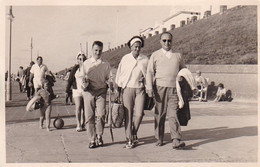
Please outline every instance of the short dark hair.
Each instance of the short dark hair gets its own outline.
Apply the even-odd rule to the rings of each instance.
[[[221,82],[218,86],[219,87],[224,88],[224,86]]]
[[[39,59],[43,59],[42,60],[44,59],[40,56],[39,57],[38,55],[37,60]]]
[[[77,58],[78,60],[79,56],[83,56],[83,61],[85,61],[87,59],[85,55],[86,54],[78,54]]]
[[[141,47],[145,46],[144,45],[144,41],[142,37],[138,36],[133,36],[127,43],[127,45],[130,49],[131,47],[131,41],[135,38],[139,38],[141,41]]]
[[[92,49],[94,45],[99,45],[97,46],[103,47],[103,43],[100,41],[94,41],[92,45]]]
[[[31,61],[30,64],[31,66],[35,64],[34,61]]]
[[[161,38],[164,34],[168,34],[172,37],[170,38],[173,38],[173,35],[169,32],[163,32],[160,36],[160,40]]]

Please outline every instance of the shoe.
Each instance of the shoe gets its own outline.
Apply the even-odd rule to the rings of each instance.
[[[162,146],[163,145],[163,141],[161,140],[156,140],[158,141],[154,144],[157,146]]]
[[[126,148],[129,149],[133,148],[133,143],[130,141],[129,140],[126,144]]]
[[[180,148],[185,146],[185,143],[179,139],[173,139],[172,144],[173,149],[175,149]]]
[[[98,136],[97,138],[96,145],[99,146],[103,146],[103,143],[102,136]]]
[[[96,143],[92,141],[92,142],[89,143],[89,148],[91,149],[96,147]]]
[[[82,130],[82,128],[81,127],[77,127],[76,130],[77,132],[81,132]]]
[[[139,143],[137,135],[134,135],[133,138],[133,144],[135,145]]]
[[[86,131],[86,129],[83,125],[82,127],[82,131]]]

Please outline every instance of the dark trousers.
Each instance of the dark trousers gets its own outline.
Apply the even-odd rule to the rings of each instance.
[[[18,84],[19,82],[19,88],[21,93],[23,90],[22,84],[19,80]]]
[[[33,96],[35,91],[34,86],[30,87],[28,86],[29,80],[26,80],[26,85],[27,97],[30,98],[30,96]]]
[[[72,104],[72,90],[68,92],[68,95],[65,99],[67,105],[68,101],[69,99]]]

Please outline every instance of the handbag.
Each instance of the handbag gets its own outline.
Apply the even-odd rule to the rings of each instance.
[[[154,98],[149,97],[148,94],[145,94],[145,101],[144,106],[144,110],[152,110],[152,109],[154,106],[155,105]]]

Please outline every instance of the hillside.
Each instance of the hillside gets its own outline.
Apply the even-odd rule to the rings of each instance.
[[[203,19],[199,20],[193,24],[185,25],[184,27],[180,27],[170,31],[173,35],[173,49],[182,53],[185,60],[186,64],[257,64],[257,6],[241,6],[227,10],[227,12],[221,15],[217,14],[213,15],[207,19]],[[117,67],[123,55],[131,51],[127,46],[119,49],[105,52],[104,51],[103,58],[111,63],[111,66]],[[160,48],[159,39],[159,35],[158,35],[145,39],[145,46],[142,50],[143,54],[150,56],[152,52]]]

